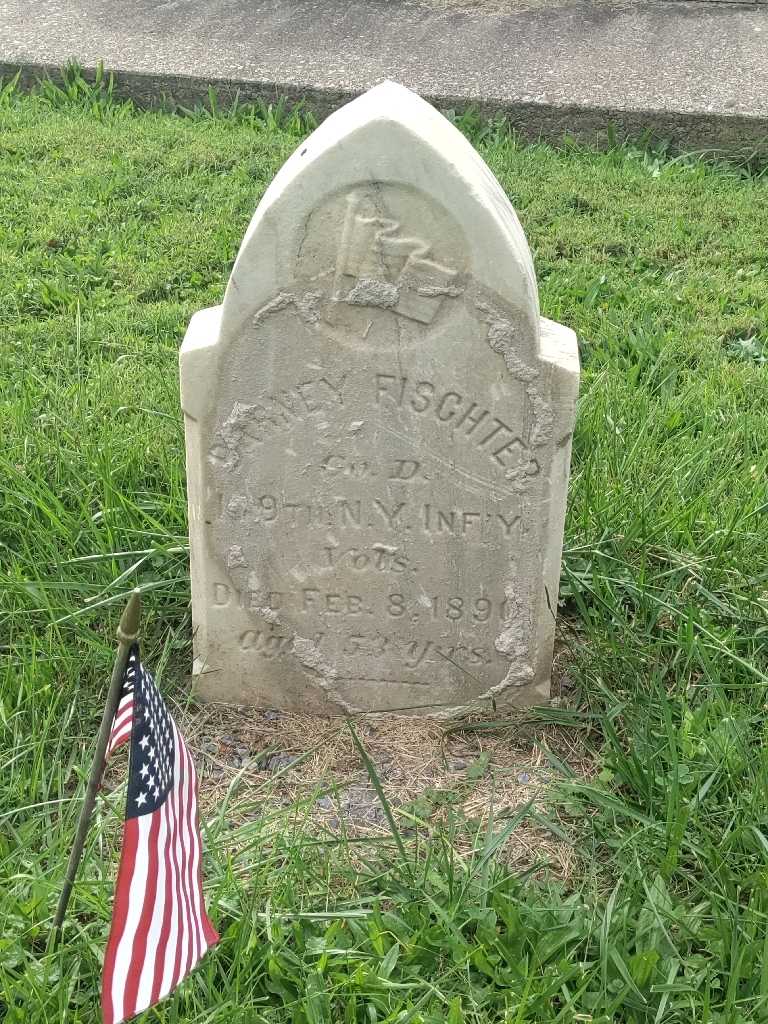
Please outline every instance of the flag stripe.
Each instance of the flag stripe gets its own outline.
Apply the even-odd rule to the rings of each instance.
[[[127,983],[131,966],[134,940],[143,905],[147,879],[148,863],[147,837],[151,828],[151,822],[147,815],[134,819],[138,824],[136,848],[128,891],[128,897],[124,928],[115,952],[114,973],[112,981],[113,1019],[116,1024],[126,1018],[125,1000]]]
[[[174,944],[170,947],[166,967],[168,980],[163,982],[163,990],[167,992],[173,989],[179,981],[181,960],[181,946],[183,930],[183,914],[180,847],[181,839],[180,811],[177,797],[180,775],[180,746],[175,752],[175,786],[170,800],[173,823],[174,842],[172,851],[175,905],[176,911],[173,917],[172,926],[174,938]],[[174,725],[174,734],[177,739],[178,735]]]
[[[163,926],[165,911],[165,872],[164,849],[167,837],[166,802],[161,809],[153,813],[158,819],[157,824],[158,832],[156,840],[153,844],[156,867],[153,892],[154,902],[150,902],[150,892],[147,893],[147,901],[152,910],[147,925],[142,967],[138,985],[136,1000],[137,1006],[144,1008],[151,1005],[151,1000],[160,936]]]
[[[196,892],[194,867],[195,862],[196,841],[191,821],[191,811],[194,792],[193,777],[193,771],[189,754],[185,749],[187,777],[187,790],[184,809],[185,817],[185,824],[188,838],[187,857],[187,870],[190,922],[189,970],[198,961],[200,954],[200,948],[197,915],[197,910],[195,898]]]
[[[115,717],[105,756],[108,758],[114,751],[118,747],[130,738],[132,729],[133,709],[133,697],[131,695],[121,701]]]
[[[129,893],[130,888],[129,881],[136,859],[139,831],[137,818],[126,821],[124,829],[122,855],[119,869],[113,913],[113,922],[105,955],[105,962],[102,991],[102,1009],[104,1024],[113,1024],[118,1019],[114,1008],[114,973],[116,952],[127,924]]]
[[[195,964],[201,958],[206,947],[201,920],[205,913],[202,907],[202,892],[198,881],[201,858],[201,848],[198,822],[197,817],[197,781],[195,769],[191,756],[187,750],[190,774],[190,796],[188,808],[189,827],[191,838],[190,885],[192,892],[194,908],[194,914],[193,918],[196,938],[196,947]]]
[[[183,748],[180,755],[181,769],[180,791],[181,845],[180,852],[182,864],[182,916],[184,927],[181,964],[181,976],[185,976],[190,969],[193,934],[191,915],[191,905],[190,882],[188,868],[190,838],[188,833],[186,809],[188,782],[188,763]]]
[[[121,731],[127,723],[131,723],[133,711],[133,702],[132,699],[119,709],[118,710],[113,728],[113,736]]]
[[[180,743],[176,750],[175,761],[175,775],[176,783],[171,797],[174,812],[176,837],[176,843],[174,847],[174,858],[176,867],[177,915],[176,913],[177,929],[176,946],[173,959],[173,970],[171,978],[171,987],[175,987],[183,973],[183,965],[182,961],[185,935],[187,930],[186,925],[184,892],[183,887],[183,840],[181,807],[179,797],[181,790],[183,775],[181,748]],[[174,736],[178,741],[179,735],[174,724]]]
[[[141,975],[148,951],[147,944],[150,924],[154,912],[157,883],[157,842],[160,820],[159,811],[140,819],[149,821],[149,830],[146,836],[146,879],[143,891],[138,894],[136,923],[130,953],[131,963],[126,978],[124,1007],[123,1012],[126,1017],[130,1017],[143,1008],[138,997]]]
[[[173,826],[172,803],[169,799],[163,808],[163,812],[165,816],[166,838],[162,853],[162,857],[164,872],[164,904],[166,911],[163,917],[161,932],[158,941],[157,955],[154,966],[154,975],[150,1000],[151,1004],[156,1003],[165,992],[161,989],[167,961],[169,943],[172,941],[172,923],[175,916],[168,911],[172,903],[174,888],[173,853],[174,834]]]

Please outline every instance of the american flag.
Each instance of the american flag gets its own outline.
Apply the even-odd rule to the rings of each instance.
[[[141,665],[138,645],[134,643],[129,655],[121,695],[108,743],[107,758],[120,746],[130,740],[130,762],[123,844],[114,903],[112,923],[105,956],[102,986],[103,1024],[118,1024],[160,1001],[185,978],[219,937],[205,911],[201,880],[201,844],[197,808],[197,778],[192,758],[150,674]]]

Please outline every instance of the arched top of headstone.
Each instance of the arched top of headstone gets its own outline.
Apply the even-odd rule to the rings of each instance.
[[[460,131],[420,96],[388,80],[331,114],[292,155],[271,183],[251,221],[238,255],[224,300],[222,340],[246,318],[285,290],[285,282],[293,277],[318,278],[318,246],[326,245],[332,278],[316,282],[325,299],[341,302],[337,250],[356,261],[369,238],[390,259],[389,280],[372,276],[369,297],[382,303],[392,301],[403,264],[412,256],[404,277],[413,276],[411,292],[464,288],[468,278],[496,297],[520,320],[526,337],[538,337],[538,295],[530,251],[516,213],[492,173]],[[356,202],[358,225],[344,236],[344,222]],[[310,240],[313,252],[302,262],[302,248]],[[359,222],[379,220],[367,233]],[[364,299],[365,285],[352,297],[355,303]],[[316,225],[325,238],[310,238]],[[351,273],[341,284],[355,286]]]

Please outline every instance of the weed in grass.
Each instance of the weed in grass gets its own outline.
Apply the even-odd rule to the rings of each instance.
[[[318,830],[311,791],[283,802],[278,780],[252,791],[241,775],[205,822],[207,895],[224,940],[178,993],[145,1021],[312,1022],[625,1022],[629,1024],[743,1024],[768,1016],[768,758],[766,742],[768,392],[761,350],[767,306],[768,186],[760,170],[618,145],[602,155],[578,146],[523,146],[504,126],[459,119],[512,198],[535,251],[543,311],[578,331],[584,366],[564,555],[562,620],[574,705],[545,711],[591,746],[598,770],[588,781],[573,774],[560,750],[541,748],[562,781],[546,810],[523,803],[506,817],[467,818],[439,785],[422,806],[390,810],[395,827],[374,835]],[[118,102],[107,77],[88,85],[72,70],[64,83],[28,98],[8,83],[0,88],[0,281],[1,369],[0,706],[4,767],[0,792],[0,1001],[7,1021],[92,1021],[109,912],[123,789],[105,794],[60,952],[49,953],[46,943],[111,664],[113,627],[125,594],[137,583],[146,597],[145,656],[182,713],[194,714],[183,680],[190,656],[183,440],[177,394],[176,350],[192,311],[220,300],[234,254],[258,198],[308,125],[283,109],[224,112],[215,98],[190,117],[138,111]],[[565,882],[531,865],[511,871],[498,851],[537,815],[575,845],[576,861]],[[503,725],[474,723],[477,737]]]
[[[750,331],[734,331],[725,340],[727,353],[732,359],[750,362],[763,366],[768,361],[766,353],[766,346],[763,340]]]

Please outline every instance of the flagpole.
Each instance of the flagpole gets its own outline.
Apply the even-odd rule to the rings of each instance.
[[[67,866],[64,883],[58,903],[53,925],[55,946],[60,939],[63,922],[85,843],[105,765],[105,756],[114,716],[119,703],[125,671],[131,647],[138,637],[141,611],[140,591],[136,589],[132,593],[128,603],[122,614],[117,630],[118,647],[101,724],[97,738],[96,747],[75,837]]]

